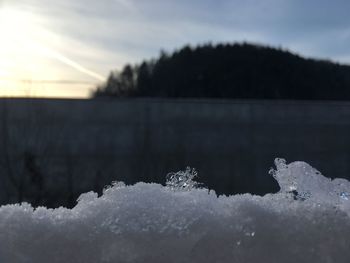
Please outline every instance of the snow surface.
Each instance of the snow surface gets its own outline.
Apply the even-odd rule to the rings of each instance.
[[[85,262],[211,262],[309,262],[350,262],[350,183],[343,179],[330,180],[304,162],[294,162],[287,165],[283,159],[275,159],[277,169],[270,172],[278,182],[281,188],[280,193],[257,196],[249,194],[229,196],[217,196],[214,191],[199,187],[193,180],[196,174],[194,170],[189,169],[183,172],[169,174],[167,185],[139,183],[129,186],[117,182],[106,189],[100,198],[93,191],[81,195],[76,206],[72,209],[61,208],[51,209],[40,207],[35,209],[29,204],[0,206],[0,262],[53,262]]]

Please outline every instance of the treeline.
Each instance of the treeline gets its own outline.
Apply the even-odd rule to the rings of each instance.
[[[325,99],[344,100],[350,100],[350,66],[342,65],[328,61],[303,58],[288,51],[269,47],[242,43],[244,44],[220,44],[214,46],[210,44],[196,47],[187,46],[171,54],[162,52],[158,59],[149,60],[133,66],[127,65],[119,72],[112,72],[106,82],[101,86],[97,87],[93,94],[94,97],[110,96],[115,97],[160,97],[183,98],[240,98],[263,99],[300,99],[321,100]]]

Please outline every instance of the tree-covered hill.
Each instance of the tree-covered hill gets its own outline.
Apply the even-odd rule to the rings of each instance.
[[[350,66],[341,65],[327,61],[303,58],[288,51],[269,47],[249,44],[236,44],[202,45],[194,48],[187,46],[171,54],[162,52],[158,59],[149,60],[134,66],[126,65],[121,72],[112,72],[106,82],[92,93],[94,97],[106,96],[121,97],[161,97],[184,98],[242,98],[265,99],[298,99],[325,100],[329,99],[350,100]]]

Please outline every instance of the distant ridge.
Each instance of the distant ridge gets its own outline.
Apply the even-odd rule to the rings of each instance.
[[[266,46],[245,43],[241,44],[231,44],[205,45],[194,47],[186,46],[170,54],[161,51],[159,58],[146,61],[134,66],[126,65],[121,72],[112,72],[106,82],[101,86],[97,87],[92,97],[156,97],[189,98],[262,99],[323,100],[350,100],[350,66],[340,64],[325,60],[307,59],[287,51]]]

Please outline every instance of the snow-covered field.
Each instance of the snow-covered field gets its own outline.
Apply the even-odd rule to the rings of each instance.
[[[92,192],[81,195],[76,206],[72,209],[61,208],[49,209],[41,207],[35,209],[29,204],[0,206],[0,262],[18,263],[25,262],[85,262],[227,262],[294,262],[325,262],[346,263],[350,262],[350,183],[343,179],[330,180],[304,162],[294,162],[288,165],[281,159],[275,159],[277,169],[270,173],[278,182],[281,188],[280,193],[257,196],[249,194],[229,196],[217,196],[215,192],[199,186],[193,180],[194,170],[169,175],[167,185],[139,183],[129,186],[116,182],[99,197]]]

